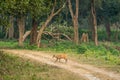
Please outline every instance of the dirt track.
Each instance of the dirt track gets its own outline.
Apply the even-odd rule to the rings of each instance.
[[[86,80],[120,80],[120,74],[116,74],[112,72],[106,71],[102,69],[100,69],[91,65],[77,63],[76,61],[73,61],[69,59],[70,60],[66,63],[63,62],[65,61],[57,62],[53,62],[55,61],[52,57],[52,55],[44,53],[44,52],[37,51],[25,50],[10,50],[6,49],[8,50],[4,49],[6,50],[2,50],[11,54],[19,55],[18,56],[34,60],[40,62],[45,63],[49,65],[56,66],[63,69],[70,71],[76,74],[76,75],[84,77]]]

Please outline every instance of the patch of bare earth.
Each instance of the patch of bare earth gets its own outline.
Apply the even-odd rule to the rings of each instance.
[[[75,61],[73,61],[69,59],[67,63],[64,63],[64,61],[58,62],[53,62],[55,61],[52,57],[52,55],[42,52],[38,51],[24,50],[11,50],[6,49],[2,50],[5,51],[5,52],[17,55],[21,57],[27,58],[33,60],[40,62],[45,63],[49,65],[55,66],[61,68],[72,72],[81,77],[81,76],[87,80],[120,80],[120,74],[118,74],[108,71],[106,71],[103,69],[98,68],[91,65],[86,64],[82,64],[78,63]]]

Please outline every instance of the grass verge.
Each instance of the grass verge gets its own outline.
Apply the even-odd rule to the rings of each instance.
[[[85,79],[80,79],[80,77],[78,77],[78,76],[74,74],[59,68],[54,66],[51,66],[44,64],[36,62],[21,58],[8,54],[4,53],[1,50],[0,52],[0,80],[83,80]]]

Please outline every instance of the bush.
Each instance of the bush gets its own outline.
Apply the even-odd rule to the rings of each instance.
[[[84,54],[87,50],[84,46],[78,46],[77,49],[77,53],[80,54]]]

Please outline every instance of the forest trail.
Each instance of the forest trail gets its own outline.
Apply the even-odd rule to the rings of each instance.
[[[114,72],[107,71],[103,69],[98,68],[94,66],[86,64],[81,64],[75,61],[73,61],[69,59],[67,63],[65,63],[65,62],[61,60],[61,62],[55,62],[54,63],[55,59],[53,59],[51,54],[48,54],[44,52],[39,51],[25,50],[19,50],[11,49],[13,50],[7,49],[3,49],[3,51],[8,53],[16,55],[21,57],[30,59],[35,61],[44,63],[50,65],[58,67],[72,72],[73,73],[74,73],[79,76],[81,76],[87,80],[120,80],[120,74],[112,73]]]

